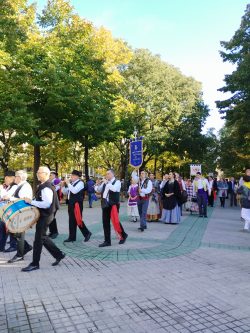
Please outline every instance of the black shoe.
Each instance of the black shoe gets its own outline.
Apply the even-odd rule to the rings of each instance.
[[[9,253],[10,252],[14,252],[18,250],[14,247],[9,247],[8,249],[4,250],[4,252]]]
[[[60,262],[61,260],[65,258],[66,254],[64,253],[62,253],[62,256],[53,263],[52,262],[52,266],[57,266]]]
[[[49,236],[51,239],[55,239],[58,235],[58,233],[53,233],[55,234],[49,234]]]
[[[205,215],[204,214],[204,218],[207,218],[209,216]]]
[[[104,241],[103,243],[99,244],[99,247],[106,247],[111,246],[111,243]]]
[[[125,243],[128,236],[126,233],[122,240],[119,241],[119,244],[124,244]]]
[[[146,230],[147,228],[147,226],[144,226],[143,229]]]
[[[31,251],[33,248],[30,244],[28,249],[24,251],[24,255]]]
[[[88,242],[92,234],[90,231],[86,237],[85,236],[84,242]]]
[[[200,215],[198,216],[202,218],[203,216],[204,215]]]
[[[139,227],[138,230],[142,232],[144,231],[144,228],[143,227]]]
[[[63,241],[64,243],[67,242],[74,242],[74,240],[72,240],[68,238],[69,239],[67,239]]]
[[[33,265],[32,263],[30,264],[26,267],[21,269],[22,272],[30,272],[36,270],[38,270],[40,268],[39,265]]]
[[[20,257],[16,255],[11,259],[7,261],[7,263],[11,263],[18,262],[24,260],[24,258],[22,257]]]

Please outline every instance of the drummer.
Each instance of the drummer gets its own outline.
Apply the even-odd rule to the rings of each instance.
[[[15,192],[17,188],[17,184],[15,182],[15,172],[13,171],[7,171],[5,174],[4,180],[4,184],[0,186],[0,201],[7,201],[9,197],[11,197]],[[5,247],[7,239],[7,235],[5,225],[0,219],[0,252],[9,252],[16,251],[17,247],[17,243],[15,239],[12,238],[10,243],[10,247],[6,250],[5,251]]]
[[[17,188],[13,196],[9,197],[10,202],[11,201],[15,201],[18,199],[22,199],[27,198],[32,199],[33,195],[32,189],[31,185],[27,182],[28,175],[26,171],[22,170],[20,170],[15,173],[15,183],[17,184]],[[10,234],[10,239],[14,238],[17,242],[17,252],[13,258],[8,261],[8,263],[11,263],[23,260],[25,254],[32,250],[32,246],[28,244],[28,243],[25,239],[25,232],[21,233],[13,234]]]
[[[21,270],[24,272],[30,272],[39,269],[39,264],[43,245],[47,250],[56,260],[51,266],[57,266],[65,256],[65,255],[53,242],[51,238],[46,234],[48,227],[49,223],[53,220],[55,212],[57,208],[57,195],[49,179],[50,174],[50,170],[46,167],[39,167],[37,174],[38,179],[41,183],[38,188],[33,201],[28,198],[24,198],[26,202],[38,208],[40,213],[40,216],[36,225],[36,229],[34,242],[33,247],[33,259],[31,263],[26,267]]]

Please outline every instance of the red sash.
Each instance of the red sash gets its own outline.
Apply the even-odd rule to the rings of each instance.
[[[77,225],[82,228],[83,226],[82,216],[81,214],[80,207],[78,202],[76,202],[74,208],[74,213]]]
[[[119,216],[118,212],[117,207],[116,205],[113,205],[111,209],[111,219],[114,229],[119,240],[123,240],[122,234],[122,230],[120,225]]]

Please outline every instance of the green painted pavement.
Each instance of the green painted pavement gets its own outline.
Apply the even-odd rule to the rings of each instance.
[[[161,240],[146,238],[148,239],[137,237],[129,237],[128,242],[133,242],[135,241],[140,243],[140,248],[124,249],[113,249],[112,247],[104,248],[94,247],[88,243],[84,244],[82,238],[78,238],[76,242],[63,245],[63,239],[65,239],[65,235],[60,235],[55,241],[58,246],[68,255],[76,258],[113,261],[130,261],[145,260],[169,258],[186,254],[191,252],[198,248],[201,244],[201,241],[212,213],[212,209],[209,209],[208,214],[208,219],[200,218],[196,215],[190,215],[186,217],[166,239]],[[90,226],[90,229],[93,234],[92,239],[97,240],[104,238],[95,234],[101,231],[101,223]],[[155,246],[151,247],[146,247],[146,242],[155,243]],[[127,217],[122,216],[120,221],[127,220]],[[150,232],[147,233],[150,237]]]
[[[250,251],[250,247],[246,246],[241,246],[225,244],[210,243],[202,242],[201,245],[201,247],[209,248],[213,248],[225,250],[241,251],[248,252]]]

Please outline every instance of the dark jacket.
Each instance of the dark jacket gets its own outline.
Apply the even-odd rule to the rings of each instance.
[[[172,183],[168,181],[166,183],[162,190],[163,204],[163,208],[169,210],[171,210],[175,208],[177,204],[180,204],[181,194],[181,192],[179,184],[177,180],[173,180],[175,181]],[[169,194],[169,193],[173,193],[175,194],[167,198],[165,194]]]

